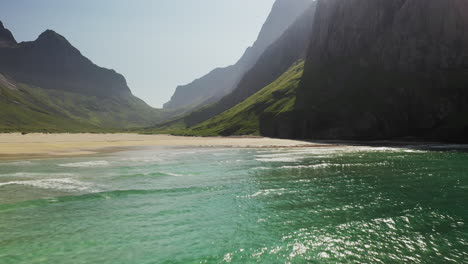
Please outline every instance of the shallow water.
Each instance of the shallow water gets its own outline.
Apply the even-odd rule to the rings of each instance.
[[[468,153],[453,151],[421,151],[409,149],[358,147],[330,147],[299,149],[203,149],[163,148],[146,149],[90,158],[50,159],[0,163],[0,263],[113,263],[404,263],[468,263]]]

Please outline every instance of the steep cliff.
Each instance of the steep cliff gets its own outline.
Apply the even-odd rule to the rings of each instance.
[[[207,120],[231,108],[240,103],[266,86],[274,81],[287,71],[295,61],[305,58],[307,49],[309,45],[311,32],[316,8],[316,3],[312,2],[309,6],[295,22],[261,55],[257,62],[243,77],[236,88],[229,94],[224,97],[218,102],[193,112],[185,118],[186,124],[190,127]]]
[[[217,69],[187,85],[179,86],[176,90],[170,101],[164,105],[164,108],[171,110],[184,107],[189,110],[205,104],[215,102],[233,90],[237,85],[244,74],[252,68],[259,58],[270,45],[279,38],[282,34],[303,12],[310,4],[313,0],[277,0],[274,4],[271,12],[262,28],[256,41],[252,47],[248,48],[244,54],[237,63],[231,66]]]
[[[0,48],[15,46],[17,43],[15,39],[10,31],[4,27],[3,23],[0,20]]]
[[[279,117],[265,125],[265,134],[274,136],[279,126],[294,119],[288,133],[283,133],[283,137],[337,139],[383,139],[405,137],[412,137],[442,140],[468,140],[468,2],[463,0],[319,0],[307,59],[303,79],[299,90],[293,117],[287,118]]]

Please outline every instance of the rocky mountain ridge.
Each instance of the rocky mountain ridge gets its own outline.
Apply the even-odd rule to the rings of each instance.
[[[79,50],[74,47],[62,36],[51,30],[46,30],[34,41],[18,43],[9,40],[7,32],[4,28],[2,35],[7,36],[0,39],[4,41],[0,43],[8,43],[0,47],[0,73],[6,74],[16,81],[44,88],[60,90],[101,97],[112,95],[130,96],[131,92],[124,77],[113,70],[106,69],[93,64],[90,60],[83,56]]]
[[[21,131],[75,132],[98,131],[106,131],[134,127],[149,126],[158,122],[162,115],[160,110],[154,109],[138,98],[132,95],[124,77],[113,70],[106,69],[98,66],[84,56],[62,36],[51,30],[46,30],[34,41],[17,43],[10,31],[0,22],[0,107],[2,111],[0,115],[0,131],[4,132]]]
[[[190,127],[207,120],[235,106],[273,82],[289,69],[295,62],[306,57],[307,49],[309,45],[311,31],[316,9],[316,3],[312,2],[309,6],[287,30],[271,45],[266,50],[259,58],[256,64],[246,73],[237,86],[232,92],[221,99],[218,102],[193,112],[185,117],[185,123]]]
[[[164,105],[164,109],[172,110],[179,108],[188,108],[188,110],[210,103],[215,102],[232,91],[238,84],[244,74],[252,68],[259,58],[268,47],[281,36],[286,29],[308,8],[312,0],[276,0],[268,17],[259,34],[258,38],[251,48],[250,46],[237,63],[231,66],[216,69],[204,76],[196,80],[189,84],[177,87],[176,91],[169,102]]]
[[[13,35],[9,30],[5,28],[2,22],[0,20],[0,48],[6,47],[15,46],[17,43]]]

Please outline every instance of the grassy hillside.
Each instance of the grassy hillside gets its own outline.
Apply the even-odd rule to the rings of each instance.
[[[215,117],[195,126],[187,129],[182,118],[166,123],[158,128],[146,131],[148,133],[169,133],[181,135],[211,136],[244,135],[259,135],[259,119],[262,114],[277,114],[287,112],[293,109],[296,98],[296,90],[303,72],[304,62],[300,61],[292,66],[289,70],[272,83],[250,97],[241,103]]]
[[[152,125],[158,121],[161,115],[160,111],[152,108],[136,97],[110,97],[105,99],[68,92],[53,90],[43,89],[22,84],[17,84],[15,88],[0,84],[0,127],[0,132],[14,132],[18,131],[31,132],[108,132]]]

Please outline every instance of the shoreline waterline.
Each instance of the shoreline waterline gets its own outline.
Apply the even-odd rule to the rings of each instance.
[[[0,160],[9,160],[43,158],[64,157],[92,156],[101,154],[119,152],[136,148],[147,147],[165,147],[208,148],[278,148],[289,147],[293,148],[302,147],[317,147],[330,146],[330,144],[318,143],[314,143],[305,141],[267,138],[261,137],[189,137],[166,135],[117,134],[47,134],[35,133],[23,135],[19,133],[14,133],[10,134],[0,134]]]
[[[165,135],[166,134],[147,135],[131,133],[97,134],[86,133],[70,134],[54,134],[34,133],[23,135],[19,133],[0,133],[0,161],[69,157],[90,157],[98,155],[120,152],[148,147],[204,148],[315,148],[341,146],[358,146],[404,148],[420,150],[429,150],[444,151],[449,150],[468,151],[468,144],[451,144],[439,142],[409,141],[388,140],[374,141],[319,140],[297,140],[242,136],[234,137],[196,137]]]

